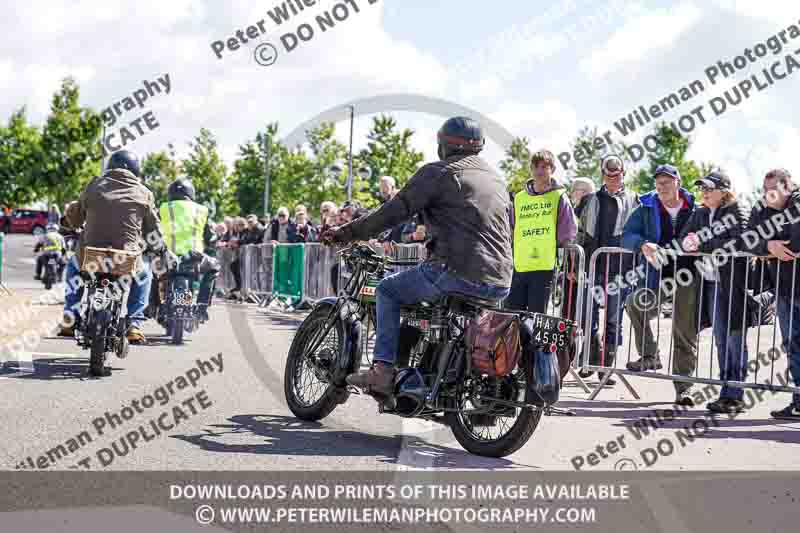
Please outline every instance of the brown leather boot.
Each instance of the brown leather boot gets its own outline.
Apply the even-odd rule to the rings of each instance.
[[[139,328],[133,326],[128,329],[127,334],[127,338],[130,344],[146,344],[147,340],[146,338]]]
[[[392,365],[377,362],[370,369],[352,374],[348,375],[346,379],[347,383],[358,388],[365,389],[370,393],[386,396],[390,396],[393,390],[395,369]]]

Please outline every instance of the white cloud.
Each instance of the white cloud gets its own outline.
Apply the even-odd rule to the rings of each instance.
[[[617,31],[601,46],[580,62],[579,69],[594,78],[605,78],[613,71],[640,60],[652,51],[667,49],[679,38],[682,33],[697,22],[702,16],[701,10],[692,3],[684,3],[675,8],[658,9],[629,21]]]

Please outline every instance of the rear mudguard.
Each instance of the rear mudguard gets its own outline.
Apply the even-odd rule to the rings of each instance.
[[[530,320],[524,320],[521,325],[521,332],[520,339],[522,347],[522,360],[519,365],[524,365],[528,391],[526,395],[526,402],[543,408],[554,404],[559,400],[561,384],[559,368],[559,361],[556,352],[545,352],[541,346],[537,346],[533,341],[533,332]]]
[[[342,387],[346,386],[345,377],[359,369],[361,360],[362,336],[363,327],[358,315],[348,302],[340,311],[338,319],[342,325],[343,335],[342,352],[337,359],[333,372],[333,381],[335,385]],[[335,307],[338,299],[334,297],[328,297],[318,301],[314,308],[315,312],[324,309],[329,311]]]

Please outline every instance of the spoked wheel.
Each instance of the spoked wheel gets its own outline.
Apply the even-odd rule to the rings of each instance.
[[[289,407],[293,414],[302,420],[316,421],[324,418],[332,412],[336,406],[347,398],[346,389],[338,387],[329,381],[326,369],[333,369],[343,354],[344,346],[344,333],[342,323],[338,318],[326,334],[325,332],[331,307],[323,306],[314,310],[305,320],[298,330],[290,349],[287,359],[284,377],[284,392]],[[316,349],[310,354],[309,350],[318,342]],[[325,333],[324,339],[317,341]]]
[[[484,395],[514,401],[522,401],[531,394],[527,390],[524,370],[518,369],[510,376],[478,384],[475,379],[466,389],[461,400],[460,410],[465,411],[493,406],[490,414],[464,414],[460,411],[446,413],[446,419],[455,437],[464,449],[476,455],[492,457],[503,457],[513,453],[526,444],[538,425],[543,412],[538,408],[526,409],[502,406],[483,399]]]

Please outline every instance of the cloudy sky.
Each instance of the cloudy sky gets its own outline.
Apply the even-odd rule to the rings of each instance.
[[[24,104],[34,122],[44,120],[51,96],[64,76],[74,76],[81,86],[83,104],[101,110],[142,88],[142,82],[170,74],[171,94],[156,94],[141,108],[125,112],[116,125],[125,124],[151,109],[161,125],[127,146],[143,154],[175,143],[180,154],[202,126],[216,134],[226,161],[232,163],[239,144],[251,138],[269,122],[278,121],[283,136],[321,113],[339,108],[336,115],[344,119],[342,104],[387,95],[409,95],[386,100],[388,109],[403,104],[407,110],[393,113],[402,125],[416,130],[414,144],[430,158],[435,156],[434,134],[450,107],[414,109],[414,96],[432,97],[468,108],[497,122],[512,135],[530,137],[533,147],[546,146],[557,152],[565,151],[581,126],[595,126],[621,140],[612,123],[641,105],[648,107],[699,78],[706,91],[663,117],[673,121],[700,104],[706,108],[707,123],[694,130],[691,158],[723,164],[741,190],[750,189],[768,167],[784,166],[800,175],[800,115],[791,98],[800,90],[800,72],[776,83],[715,118],[708,109],[708,100],[800,48],[800,37],[712,87],[703,71],[720,60],[729,61],[800,20],[800,5],[784,0],[589,1],[473,0],[322,0],[278,26],[267,13],[284,2],[266,1],[141,0],[134,2],[79,0],[11,0],[0,23],[0,119]],[[264,33],[217,58],[210,45],[263,20]],[[316,32],[287,53],[282,37],[307,22]],[[253,59],[257,45],[271,42],[279,52],[274,64],[262,67]],[[362,144],[371,116],[359,115],[355,125],[356,149]],[[330,10],[342,20],[323,32],[315,18]],[[495,164],[503,154],[496,138],[485,154]],[[336,133],[346,143],[348,122],[342,119]],[[638,143],[647,132],[636,132],[623,140]]]

